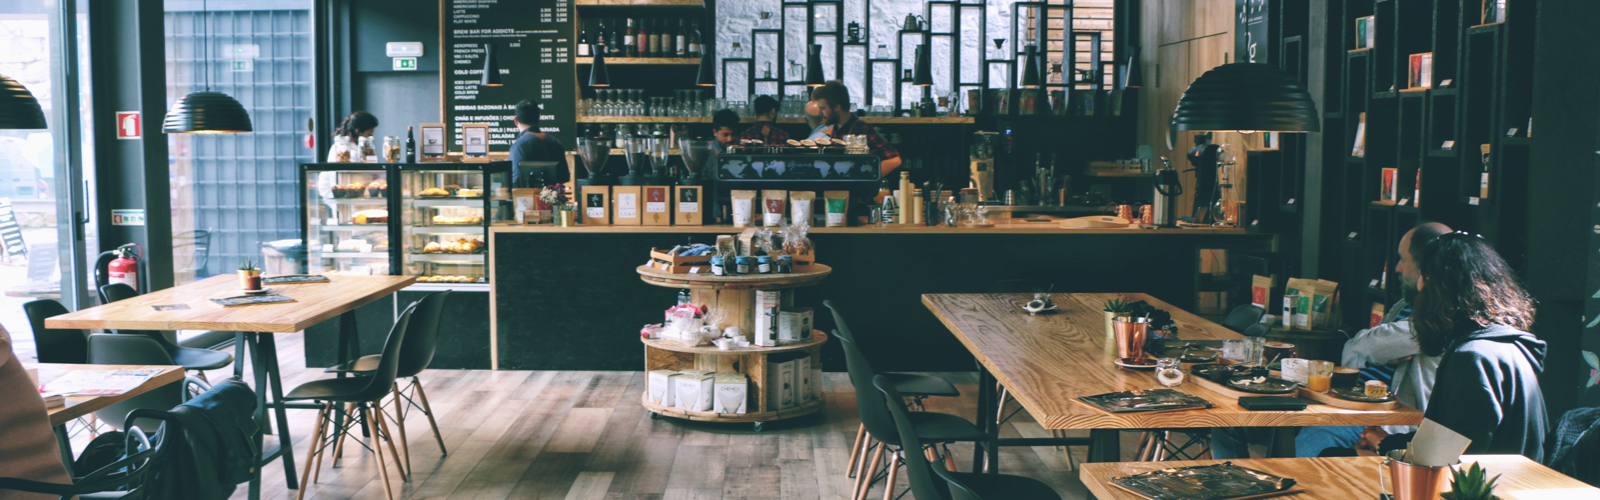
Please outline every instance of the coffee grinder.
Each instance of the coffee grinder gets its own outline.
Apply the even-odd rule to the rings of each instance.
[[[970,180],[972,187],[976,188],[980,202],[994,201],[995,197],[994,186],[995,151],[998,138],[998,132],[979,131],[974,134],[974,138],[969,154],[971,175]]]
[[[612,150],[612,144],[608,140],[586,137],[578,137],[576,151],[581,159],[588,174],[587,178],[574,180],[576,186],[607,186],[615,184],[615,179],[605,175],[603,172]]]
[[[684,173],[677,181],[677,187],[679,206],[677,222],[680,225],[690,224],[694,225],[713,222],[721,210],[710,186],[713,176],[700,174],[714,154],[714,139],[695,139],[679,137],[678,141],[680,157],[684,165]],[[697,217],[686,217],[682,215],[683,203],[689,192],[701,202],[694,207],[702,214]]]
[[[628,186],[641,186],[649,184],[652,179],[646,170],[648,162],[648,137],[630,134],[622,137],[622,144],[628,169],[628,173],[619,179],[619,185]]]

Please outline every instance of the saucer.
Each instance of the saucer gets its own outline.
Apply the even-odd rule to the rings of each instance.
[[[1119,358],[1113,361],[1118,366],[1125,368],[1141,370],[1147,370],[1157,368],[1156,359],[1146,357],[1144,358]]]
[[[251,295],[257,295],[270,293],[272,291],[272,287],[264,287],[259,290],[239,290],[243,293]]]

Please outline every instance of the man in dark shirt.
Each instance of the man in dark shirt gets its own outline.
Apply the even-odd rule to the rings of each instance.
[[[541,117],[539,105],[533,101],[525,99],[516,104],[514,121],[520,133],[510,148],[510,158],[512,165],[513,187],[544,187],[533,185],[539,183],[538,179],[533,179],[537,172],[527,172],[525,179],[521,162],[556,162],[556,169],[545,169],[547,183],[565,183],[569,178],[564,147],[556,137],[540,131],[538,127]]]
[[[740,123],[740,119],[737,113],[730,109],[724,109],[714,112],[712,122],[712,131],[714,139],[714,151],[719,154],[725,152],[730,145],[734,145],[736,130]]]
[[[756,98],[754,103],[756,123],[744,131],[737,139],[742,140],[758,140],[767,145],[779,145],[786,144],[791,138],[789,134],[778,127],[775,123],[779,107],[779,101],[771,96],[762,95]]]
[[[847,109],[849,96],[847,88],[840,81],[829,81],[812,92],[812,98],[818,105],[821,110],[825,125],[832,125],[830,137],[834,139],[841,139],[848,135],[865,135],[870,151],[881,158],[881,175],[887,175],[903,162],[896,149],[881,138],[868,126]]]

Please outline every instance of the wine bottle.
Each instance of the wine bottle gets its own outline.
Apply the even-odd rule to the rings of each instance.
[[[683,19],[678,19],[677,28],[674,33],[674,54],[678,57],[687,57],[687,47],[685,37],[686,30]]]
[[[648,57],[648,45],[647,41],[648,35],[642,19],[633,20],[636,28],[634,40],[635,41],[631,57]]]
[[[582,27],[578,40],[577,53],[578,57],[590,57],[592,54],[590,49],[589,40],[590,32],[587,22]]]
[[[675,36],[678,31],[671,21],[667,20],[662,22],[664,27],[661,38],[661,43],[662,47],[661,52],[661,57],[674,57],[676,53]]]
[[[404,145],[404,152],[407,163],[416,163],[416,157],[414,137],[414,127],[408,126],[407,136]]]
[[[626,32],[623,38],[623,45],[626,57],[637,57],[637,47],[636,40],[638,32],[633,18],[627,18]]]
[[[620,36],[617,32],[621,29],[615,19],[613,19],[611,24],[612,28],[610,32],[609,40],[607,44],[607,57],[615,57],[620,56],[621,45],[620,44]]]
[[[648,31],[648,39],[647,44],[649,57],[660,57],[660,51],[661,47],[660,40],[660,26],[658,22],[652,21],[647,24],[653,25]]]
[[[701,57],[701,39],[697,21],[691,21],[688,37],[688,57]]]

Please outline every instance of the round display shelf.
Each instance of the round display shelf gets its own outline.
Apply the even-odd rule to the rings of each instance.
[[[637,269],[642,281],[656,286],[691,289],[724,289],[777,290],[815,285],[832,272],[831,267],[821,264],[812,264],[809,271],[777,274],[751,274],[720,276],[708,274],[680,274],[664,272],[646,265],[640,265]]]

